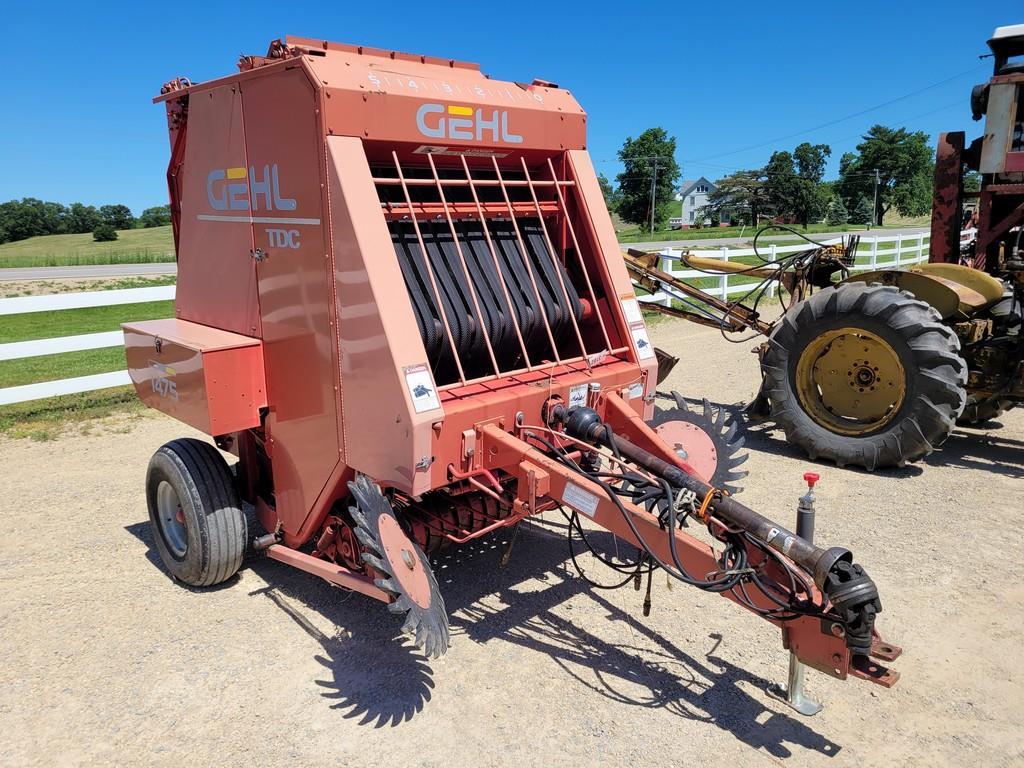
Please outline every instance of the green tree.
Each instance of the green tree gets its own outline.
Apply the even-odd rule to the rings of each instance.
[[[654,189],[654,207],[653,218],[656,228],[663,228],[671,214],[671,203],[680,171],[674,157],[676,150],[676,139],[668,135],[662,127],[647,129],[635,139],[628,137],[617,154],[625,169],[617,176],[619,199],[617,211],[624,221],[640,225],[650,223],[652,216],[651,206],[652,182]]]
[[[885,214],[893,207],[905,216],[923,215],[930,210],[932,193],[933,159],[932,151],[928,145],[929,137],[926,132],[910,132],[903,128],[896,129],[875,124],[864,136],[861,143],[857,145],[857,154],[847,153],[840,161],[840,179],[836,187],[848,206],[862,198],[873,199],[876,170],[878,177],[879,204],[876,213],[875,224],[880,225]]]
[[[979,192],[981,187],[981,177],[979,173],[975,171],[967,171],[964,176],[963,181],[963,187],[965,192]]]
[[[873,204],[868,198],[862,197],[857,203],[849,217],[849,223],[863,225],[870,224],[873,211]]]
[[[798,205],[797,200],[799,186],[792,154],[787,151],[775,151],[771,156],[765,168],[765,183],[768,200],[775,214],[790,218],[795,218],[795,211]]]
[[[143,210],[138,219],[138,224],[145,228],[164,226],[171,223],[171,218],[170,205],[162,205],[164,206],[151,207]]]
[[[716,182],[715,188],[708,196],[708,203],[698,214],[698,218],[702,220],[706,218],[721,219],[723,214],[728,213],[733,223],[756,224],[759,217],[765,214],[770,209],[765,169],[754,169],[737,171]]]
[[[0,204],[0,224],[7,233],[7,238],[11,241],[16,241],[40,235],[50,234],[49,227],[53,226],[53,210],[48,208],[44,202],[35,198],[24,198],[20,200],[13,200]]]
[[[71,233],[83,233],[92,232],[100,221],[100,216],[98,210],[93,206],[87,206],[79,202],[69,205],[67,217],[67,231]]]
[[[826,213],[826,223],[833,226],[845,225],[849,220],[849,213],[841,197],[835,195],[829,203]]]
[[[602,192],[608,210],[612,212],[616,211],[619,201],[619,194],[612,186],[607,177],[602,173],[598,175],[598,182]]]
[[[806,142],[796,146],[793,155],[796,167],[795,204],[793,212],[799,222],[806,228],[810,222],[820,220],[825,214],[829,198],[829,189],[822,183],[827,159],[832,154],[829,146],[822,144],[813,145]]]
[[[101,221],[95,228],[93,232],[93,240],[99,242],[103,242],[114,241],[118,239],[118,234],[114,226],[109,222],[105,221]]]
[[[109,224],[115,229],[128,229],[132,227],[134,223],[134,217],[130,210],[127,206],[119,204],[103,205],[99,210],[99,214],[102,222]]]

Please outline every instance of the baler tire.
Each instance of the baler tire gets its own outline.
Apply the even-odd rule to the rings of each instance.
[[[986,399],[976,400],[969,396],[967,404],[957,421],[957,425],[970,427],[979,426],[1000,416],[1015,405],[1015,401],[1002,399],[992,400]]]
[[[191,586],[206,587],[224,582],[239,571],[249,536],[249,526],[238,497],[231,471],[220,453],[213,445],[191,438],[182,438],[167,443],[157,450],[149,464],[146,481],[147,504],[157,552],[173,578]],[[176,497],[184,541],[182,546],[180,529],[166,518],[166,511],[161,509],[161,497],[170,498],[171,493]],[[164,530],[169,524],[173,530]]]
[[[946,440],[965,406],[967,366],[960,354],[959,340],[932,307],[896,287],[853,282],[822,290],[789,309],[773,330],[762,360],[764,390],[771,405],[771,418],[784,430],[788,442],[804,449],[811,459],[831,460],[839,466],[854,465],[870,470],[907,464],[925,457]],[[860,329],[890,349],[904,372],[900,403],[874,427],[867,426],[858,434],[855,423],[845,434],[820,422],[825,420],[808,413],[799,395],[797,369],[803,353],[827,334],[840,334]]]

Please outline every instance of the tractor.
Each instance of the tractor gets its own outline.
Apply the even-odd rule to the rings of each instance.
[[[740,302],[725,302],[694,288],[658,267],[660,256],[633,251],[623,254],[634,282],[652,292],[665,292],[677,299],[670,308],[652,304],[651,308],[734,332],[753,330],[768,337],[759,349],[763,385],[746,412],[753,418],[771,418],[809,457],[872,469],[904,465],[927,456],[947,439],[955,425],[982,425],[1024,400],[1024,337],[1020,336],[1024,297],[1024,254],[1021,225],[1024,220],[1024,24],[998,28],[989,43],[994,59],[994,76],[971,93],[973,119],[985,118],[985,134],[965,148],[964,132],[942,134],[938,142],[929,262],[909,268],[852,272],[859,238],[839,244],[810,242],[806,251],[749,266],[683,254],[678,258],[690,268],[710,274],[732,273],[762,279]],[[790,295],[782,315],[770,323],[758,312],[760,302],[775,281]],[[965,170],[978,171],[981,181],[974,215],[965,216]],[[675,421],[674,415],[656,414],[656,423]]]

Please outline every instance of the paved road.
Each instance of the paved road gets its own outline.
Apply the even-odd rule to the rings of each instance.
[[[20,268],[8,268],[0,269],[0,281],[20,281],[50,279],[80,279],[134,276],[150,276],[176,274],[177,268],[176,263],[145,263],[140,264],[89,265],[83,266]]]
[[[690,247],[735,245],[749,243],[756,230],[751,230],[748,236],[742,237],[690,239],[683,240],[630,243],[623,243],[622,246],[644,250],[653,250],[668,247]],[[878,230],[872,230],[826,233],[809,233],[809,237],[820,240],[855,234],[863,236],[893,236],[899,234],[916,234],[929,231],[927,227],[907,227]],[[758,242],[792,238],[793,234],[782,232],[776,235],[764,235]]]

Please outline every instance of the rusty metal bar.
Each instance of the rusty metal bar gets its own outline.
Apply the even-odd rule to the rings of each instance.
[[[487,226],[469,167],[464,155],[461,155],[461,160],[469,183],[468,187],[478,210],[481,222],[481,227],[487,243],[509,312],[511,316],[516,335],[524,360],[528,369],[532,369],[532,365],[525,345],[517,315],[512,303],[507,284],[502,271],[496,251]]]
[[[458,371],[460,382],[465,383],[466,379],[459,354],[454,342],[451,330],[439,291],[430,261],[417,220],[412,218],[414,228],[419,246],[421,250],[421,255],[424,260],[431,283],[432,289],[436,298],[449,345]],[[399,178],[402,182],[402,190],[407,202],[411,207],[411,198],[407,187],[404,182],[404,178],[399,160],[396,152],[392,150],[392,155]]]
[[[473,179],[470,185],[462,179],[445,179],[443,183],[453,186],[489,186],[498,187],[503,185],[498,180],[482,179]],[[575,181],[559,180],[555,182],[538,180],[532,183],[536,186],[575,186]],[[428,186],[434,183],[432,179],[406,178],[404,183],[409,186]],[[400,185],[401,181],[397,178],[387,177],[372,177],[372,181],[376,184],[389,185]],[[505,180],[504,185],[508,187],[528,187],[528,182],[515,180]]]
[[[540,222],[545,241],[548,247],[553,266],[564,298],[566,302],[566,306],[582,355],[586,356],[588,352],[582,338],[579,326],[572,308],[562,272],[562,266],[556,256],[556,250],[548,232],[535,190],[531,183],[531,178],[525,159],[521,157],[520,159],[531,196],[536,207],[538,218]],[[597,311],[596,305],[593,311]],[[588,359],[588,370],[590,365]]]
[[[564,219],[568,229],[585,283],[605,342],[605,348],[610,349],[612,347],[606,326],[598,306],[595,292],[587,269],[585,265],[579,243],[560,185],[555,185],[555,189]],[[558,180],[552,161],[548,158],[547,163],[552,175],[553,180]]]
[[[507,190],[503,183],[499,187],[508,208],[511,222],[515,232],[520,248],[520,254],[529,275],[537,303],[541,311],[541,316],[544,321],[546,333],[550,343],[552,352],[557,363],[561,362],[548,317],[539,293],[533,269],[527,254],[528,253],[519,228]],[[503,182],[503,177],[496,160],[492,155],[491,159],[499,182]]]
[[[574,364],[582,363],[583,365],[580,370],[585,370],[590,367],[589,356],[577,356],[565,360],[540,363],[530,368],[521,368],[506,372],[502,372],[500,376],[488,375],[468,380],[438,387],[439,391],[447,391],[459,387],[482,383],[500,378],[510,378],[525,373],[542,372],[560,366],[570,367]],[[631,353],[631,347],[624,346],[607,351],[608,357]]]
[[[447,209],[438,203],[426,202],[413,202],[410,208],[405,202],[382,201],[380,205],[385,216],[397,217],[414,215],[423,218],[431,219],[447,214],[453,214],[457,218],[480,216],[493,218],[507,215],[507,207],[502,203],[480,203],[479,210],[471,203],[449,203]],[[513,203],[514,212],[525,215],[532,215],[536,207],[530,203]],[[560,212],[556,204],[546,202],[541,204],[545,216],[556,216]]]
[[[446,218],[457,254],[466,279],[473,305],[479,325],[479,331],[483,337],[486,348],[496,375],[500,374],[500,369],[498,365],[488,333],[488,325],[485,321],[479,303],[472,276],[469,272],[454,223],[447,208],[447,203],[442,184],[437,172],[432,153],[428,153],[427,157],[437,185],[437,190],[445,210]]]
[[[386,603],[392,602],[392,598],[389,594],[375,585],[369,578],[329,561],[318,558],[280,544],[273,544],[265,550],[268,557],[320,577],[334,585],[355,591]]]

